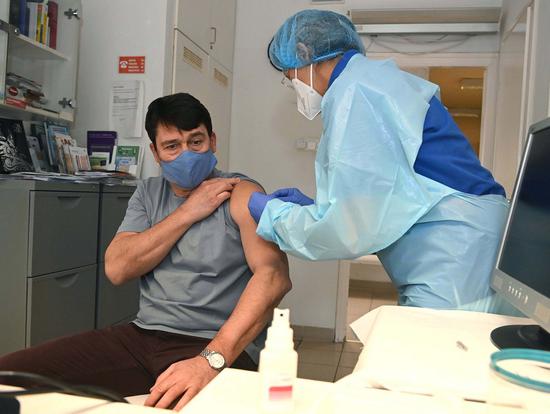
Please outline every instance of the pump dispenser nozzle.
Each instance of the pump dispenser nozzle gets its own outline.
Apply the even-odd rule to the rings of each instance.
[[[273,317],[272,326],[290,327],[289,318],[289,310],[287,309],[281,309],[275,308]]]
[[[268,329],[265,347],[268,349],[277,348],[288,348],[293,349],[294,344],[293,341],[293,332],[290,327],[289,314],[289,309],[281,309],[275,308],[274,311],[272,324]]]

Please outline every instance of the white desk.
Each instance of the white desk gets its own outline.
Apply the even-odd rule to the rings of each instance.
[[[296,405],[295,414],[317,413],[322,414],[366,412],[373,414],[399,413],[404,411],[408,414],[502,414],[549,413],[550,401],[546,404],[537,400],[536,409],[531,411],[522,408],[465,401],[462,396],[484,400],[491,388],[488,366],[489,356],[496,348],[490,343],[489,332],[495,327],[512,323],[531,323],[529,319],[456,311],[437,311],[426,309],[386,306],[369,313],[359,320],[359,337],[365,342],[365,347],[352,374],[335,383],[298,379],[295,387]],[[259,413],[259,373],[226,368],[180,412],[187,414],[237,414]],[[22,413],[100,414],[107,413],[151,413],[165,411],[136,405],[106,403],[102,401],[58,394],[21,397]],[[147,396],[138,396],[131,399],[133,404],[142,404]],[[457,346],[459,340],[467,350]]]
[[[391,391],[350,386],[346,384],[322,382],[302,379],[298,379],[295,387],[296,399],[295,414],[338,414],[347,413],[392,414],[404,412],[408,414],[526,414],[527,411],[505,407],[492,407],[488,409],[485,404]],[[219,375],[182,410],[182,414],[259,414],[258,395],[259,373],[232,369],[226,369]],[[59,394],[40,395],[19,397],[21,405],[21,414],[140,414],[167,413],[172,411],[163,410],[135,405],[116,403],[109,403],[99,400]],[[133,404],[141,404],[146,396],[139,396],[132,399]]]
[[[486,404],[487,393],[494,389],[500,391],[492,381],[488,367],[490,354],[497,349],[490,342],[489,333],[493,328],[508,324],[533,323],[529,319],[459,311],[443,311],[393,306],[386,306],[369,313],[359,323],[365,329],[359,329],[359,337],[366,343],[353,374],[334,384],[308,380],[298,379],[295,389],[296,401],[295,413],[343,413],[368,412],[372,414],[400,412],[426,414],[490,413],[515,414],[531,412],[512,402],[513,406]],[[201,414],[220,411],[224,414],[243,413],[258,413],[259,374],[231,369],[226,369],[211,382],[182,412],[186,414]],[[466,401],[463,397],[478,398],[483,402]],[[457,346],[459,340],[464,347]],[[535,406],[542,407],[540,401]]]
[[[384,388],[392,390],[437,395],[449,395],[480,401],[492,401],[510,404],[523,404],[517,400],[518,396],[502,392],[496,377],[491,371],[489,365],[491,354],[498,350],[490,341],[490,332],[496,327],[513,324],[535,324],[531,319],[464,311],[450,311],[394,306],[383,306],[367,314],[350,325],[364,345],[364,349],[360,355],[353,373],[342,382],[360,384],[367,387]],[[522,399],[526,396],[522,393],[518,398]],[[548,407],[550,407],[550,396],[548,396]]]
[[[345,413],[394,414],[404,412],[411,414],[523,414],[527,411],[506,407],[491,407],[489,410],[486,404],[458,400],[440,396],[436,397],[376,389],[351,386],[347,384],[322,382],[302,379],[298,379],[295,388],[296,403],[294,413],[299,414],[340,414]],[[209,413],[232,414],[259,414],[259,373],[232,369],[226,369],[201,391],[180,413],[187,414],[202,414]]]

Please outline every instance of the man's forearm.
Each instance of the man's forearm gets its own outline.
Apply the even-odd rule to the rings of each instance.
[[[291,284],[288,275],[287,269],[283,265],[281,269],[259,269],[252,277],[242,294],[232,314],[209,345],[210,348],[223,354],[228,365],[232,364],[249,343],[258,335],[272,316],[272,311],[291,288]]]
[[[107,277],[115,284],[120,284],[134,278],[140,277],[154,269],[166,256],[175,244],[190,227],[193,223],[185,219],[185,213],[181,210],[177,210],[152,227],[140,233],[129,235],[113,242],[108,248],[105,257],[105,268]]]

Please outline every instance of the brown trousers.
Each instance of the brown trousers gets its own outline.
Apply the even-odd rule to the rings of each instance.
[[[174,362],[195,357],[203,350],[210,340],[196,337],[142,329],[131,323],[87,332],[54,340],[0,357],[0,370],[31,372],[74,384],[91,385],[103,387],[115,391],[124,396],[143,394],[147,394],[159,375]],[[256,370],[257,366],[244,351],[231,367],[249,370]]]

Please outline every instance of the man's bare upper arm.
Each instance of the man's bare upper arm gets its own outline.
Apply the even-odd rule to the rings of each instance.
[[[263,192],[262,188],[258,185],[246,180],[242,180],[233,190],[230,201],[230,212],[234,220],[239,227],[243,248],[247,262],[253,273],[260,267],[269,267],[283,269],[288,274],[288,262],[285,254],[275,244],[266,241],[256,234],[257,224],[249,213],[248,206],[248,201],[252,193],[256,191]]]

